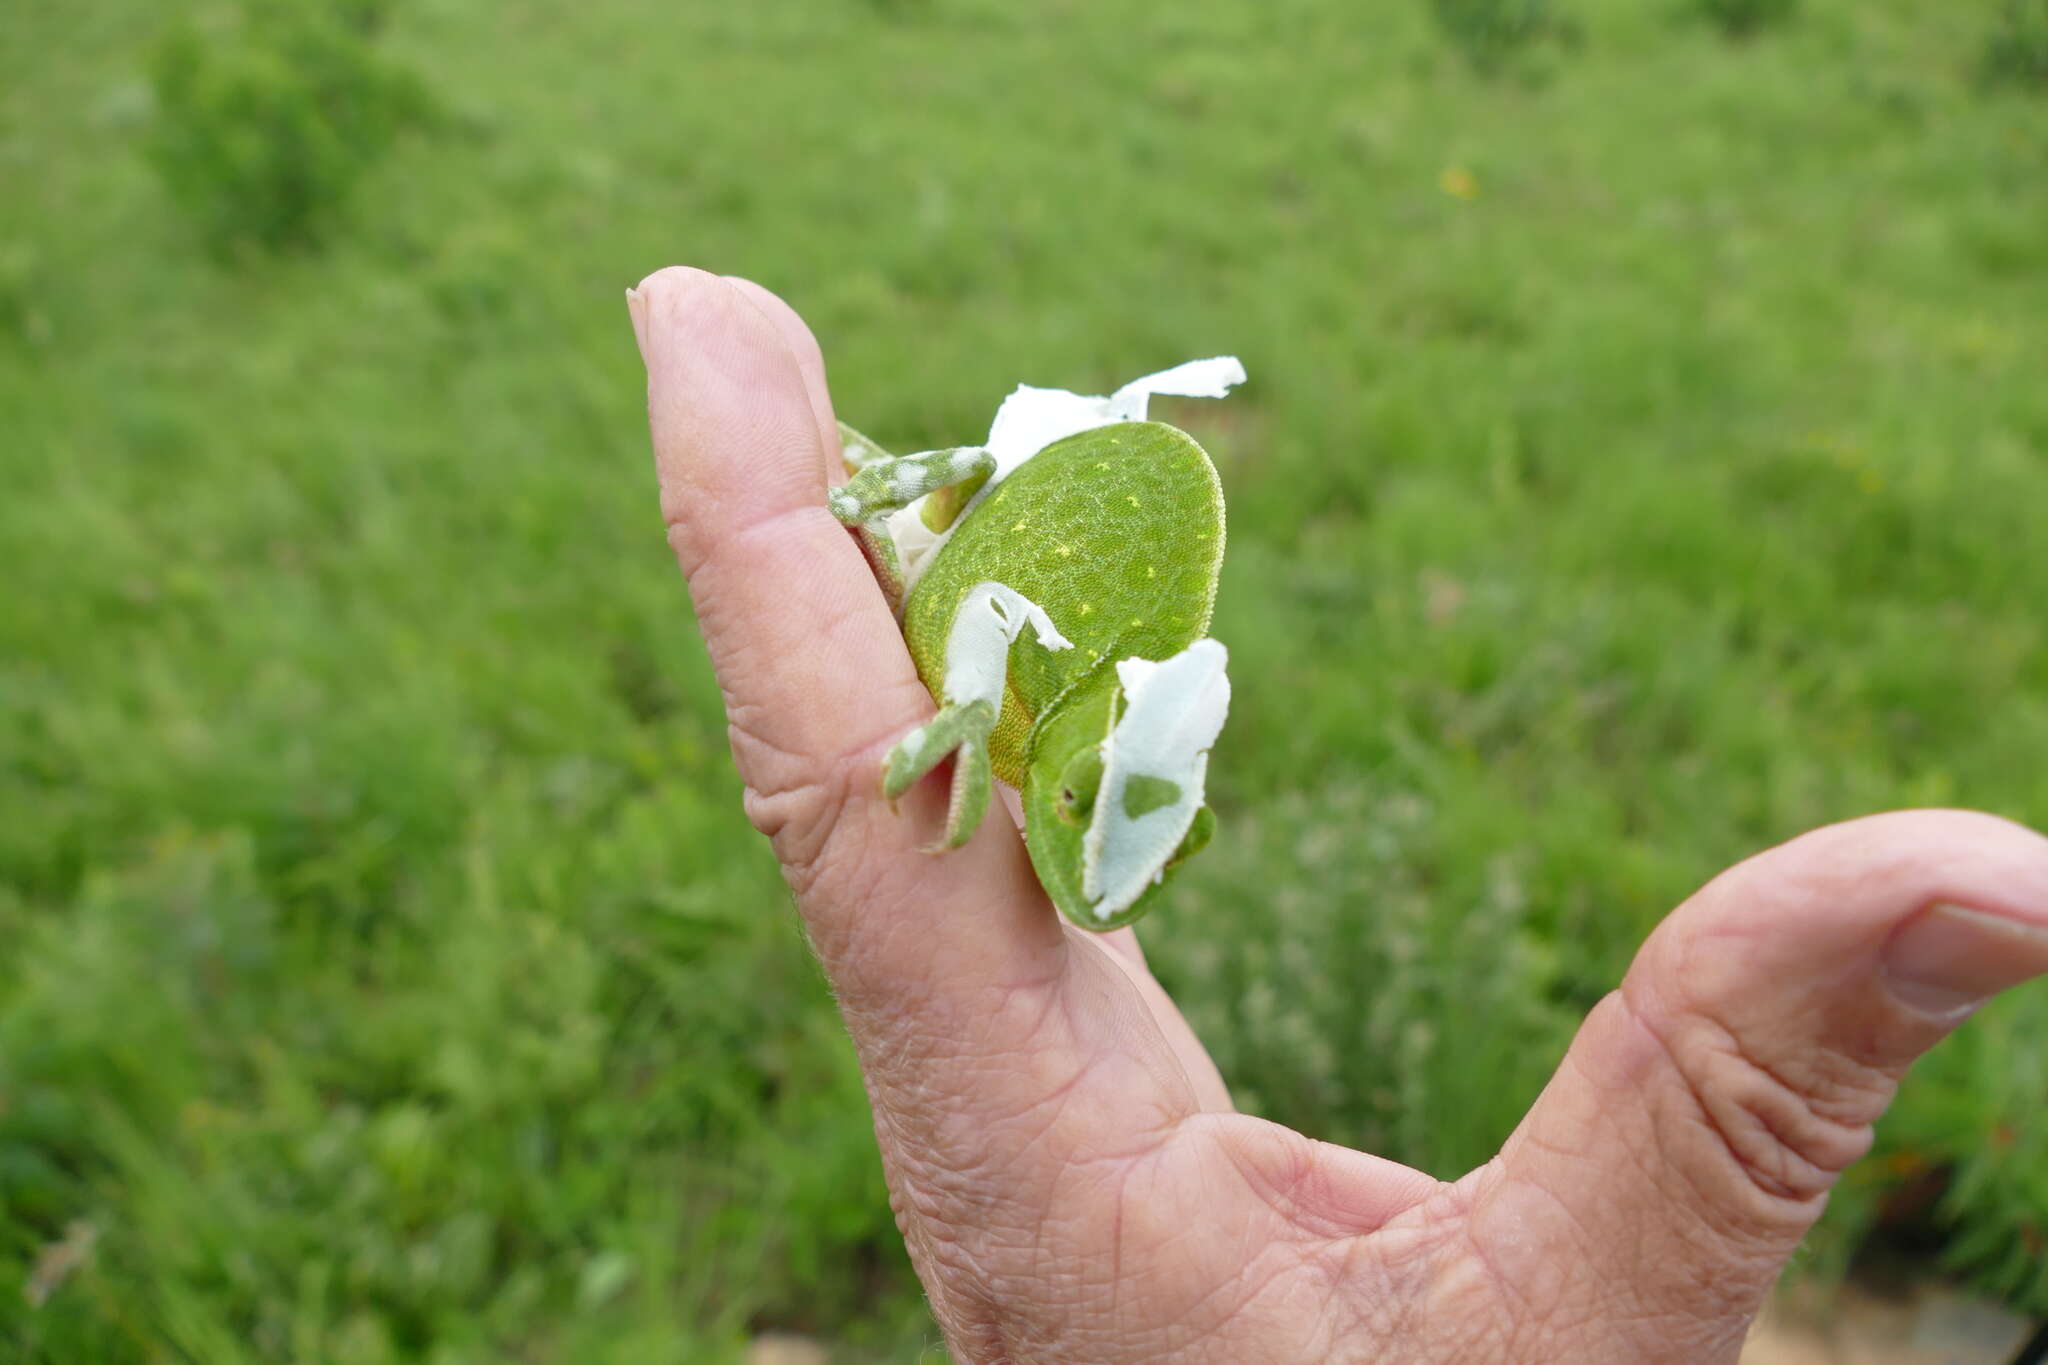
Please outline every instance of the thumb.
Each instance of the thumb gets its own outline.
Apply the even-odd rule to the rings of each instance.
[[[1819,1212],[1836,1177],[1868,1149],[1873,1128],[1909,1065],[1997,991],[2048,972],[2048,839],[1990,815],[1932,811],[1882,815],[1820,830],[1743,863],[1702,889],[1651,935],[1620,988],[1593,1011],[1555,1078],[1493,1164],[1473,1177],[1470,1231],[1496,1275],[1522,1296],[1566,1312],[1598,1293],[1606,1319],[1644,1337],[1612,1343],[1629,1360],[1733,1359],[1751,1316]],[[1570,1247],[1575,1274],[1561,1274],[1558,1248]]]

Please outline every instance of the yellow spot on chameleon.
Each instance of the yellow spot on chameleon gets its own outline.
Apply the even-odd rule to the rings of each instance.
[[[1084,603],[1079,604],[1077,610],[1078,614],[1082,616],[1088,615],[1093,611],[1092,604]]]
[[[1132,495],[1127,495],[1127,502],[1134,508],[1139,508],[1141,504],[1136,496]]]
[[[1064,559],[1072,556],[1073,550],[1071,546],[1066,544],[1060,544],[1055,546],[1055,553]]]
[[[1141,627],[1144,623],[1142,618],[1131,618],[1130,623],[1129,624],[1133,627]]]
[[[1027,519],[1020,519],[1014,523],[1011,529],[1014,532],[1023,531],[1027,525]]]
[[[1145,567],[1146,576],[1149,580],[1157,577],[1156,568],[1148,563]]]

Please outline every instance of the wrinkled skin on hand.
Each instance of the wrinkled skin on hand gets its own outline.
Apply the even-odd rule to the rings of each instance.
[[[2013,824],[1966,812],[1892,813],[1825,829],[1749,859],[1700,890],[1654,931],[1620,986],[1594,1009],[1548,1088],[1494,1160],[1452,1184],[1234,1112],[1219,1073],[1148,969],[1130,929],[1099,937],[1064,926],[1038,887],[1014,829],[990,819],[967,846],[942,858],[922,854],[944,798],[928,780],[892,815],[876,789],[881,755],[932,711],[876,582],[823,497],[838,441],[818,347],[791,309],[759,286],[677,267],[649,277],[628,300],[644,360],[663,510],[726,701],[749,817],[772,842],[858,1047],[898,1221],[956,1359],[967,1362],[1733,1362],[1758,1305],[1915,1059],[1994,992],[2048,970],[2048,841]]]

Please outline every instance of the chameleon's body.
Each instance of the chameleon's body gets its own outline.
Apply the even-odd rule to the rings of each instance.
[[[1042,884],[1063,913],[1086,928],[1109,929],[1142,915],[1168,871],[1205,841],[1214,821],[1201,801],[1207,751],[1228,701],[1221,646],[1206,639],[1224,548],[1224,506],[1217,472],[1188,435],[1164,424],[1130,420],[1083,430],[1038,449],[974,500],[956,490],[980,488],[996,462],[981,448],[891,459],[855,432],[846,441],[855,479],[834,494],[834,511],[859,530],[900,618],[910,656],[942,710],[932,723],[909,733],[889,758],[884,786],[894,796],[950,754],[956,763],[945,844],[964,843],[985,811],[989,773],[1020,789],[1027,845]],[[943,535],[906,588],[886,519],[925,495],[924,525]]]

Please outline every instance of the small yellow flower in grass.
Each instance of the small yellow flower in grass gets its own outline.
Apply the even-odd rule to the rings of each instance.
[[[1480,188],[1475,176],[1466,167],[1453,165],[1440,172],[1438,181],[1440,189],[1445,193],[1461,200],[1470,201],[1479,196]]]

